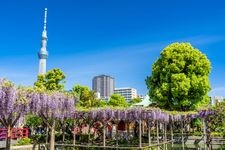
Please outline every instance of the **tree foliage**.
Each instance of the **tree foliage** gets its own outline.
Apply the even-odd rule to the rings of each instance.
[[[118,106],[119,107],[127,107],[128,105],[128,103],[124,97],[119,94],[112,94],[110,97],[109,102],[108,100],[108,105],[116,107]]]
[[[38,79],[37,80],[34,84],[34,87],[39,90],[43,91],[48,90],[53,90],[62,91],[64,88],[65,79],[65,75],[60,69],[56,68],[55,69],[49,70],[46,74],[42,75],[38,75]]]
[[[214,107],[213,105],[213,109],[216,111],[216,115],[210,117],[210,123],[208,125],[213,132],[219,134],[219,135],[224,137],[225,135],[225,112],[224,114],[225,110],[225,101],[217,103]]]
[[[28,115],[27,115],[25,119],[26,119],[26,125],[27,125],[31,127],[37,127],[41,125],[42,123],[42,118],[38,116],[30,114]]]
[[[35,129],[36,129],[41,125],[42,125],[43,122],[41,117],[31,114],[27,115],[26,114],[25,119],[26,125],[30,127],[31,131],[30,129],[31,133],[30,132],[31,136],[35,134]]]
[[[141,98],[137,97],[139,98],[133,98],[129,103],[130,105],[138,103],[142,101]]]
[[[152,75],[147,77],[146,82],[149,92],[150,98],[160,107],[165,109],[174,110],[181,110],[183,111],[192,110],[204,105],[208,104],[209,98],[207,95],[210,89],[209,77],[210,69],[211,69],[210,62],[205,55],[195,48],[193,48],[191,44],[187,43],[173,43],[165,48],[161,53],[159,57],[152,67]]]
[[[86,108],[95,107],[99,106],[100,101],[101,100],[97,99],[95,92],[90,90],[87,86],[75,85],[72,89],[72,91],[71,91],[73,95],[77,97],[77,106],[86,107]]]

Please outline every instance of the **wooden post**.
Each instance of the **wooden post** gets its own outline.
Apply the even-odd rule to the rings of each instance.
[[[105,126],[106,126],[103,122],[103,147],[107,146],[106,145],[106,141],[105,143],[106,135],[105,137],[106,131]]]
[[[148,144],[150,148],[151,142],[151,138],[150,134],[151,130],[150,122],[149,121],[148,128]]]
[[[202,118],[203,125],[203,129],[204,143],[204,149],[206,150],[207,148],[207,142],[206,131],[206,127],[205,120],[206,119]]]
[[[74,120],[74,127],[73,131],[74,129],[73,134],[73,145],[75,149],[76,141],[76,125]]]
[[[181,119],[181,129],[182,141],[182,149],[184,150],[185,149],[184,142],[183,129],[183,116]]]
[[[173,123],[172,121],[170,125],[171,135],[171,139],[172,141],[171,146],[173,147],[174,142],[173,141]]]
[[[139,148],[143,147],[142,146],[142,127],[141,118],[139,121]]]
[[[163,149],[165,150],[165,125],[166,124],[162,123],[162,131],[163,143]]]
[[[118,123],[117,121],[116,128],[116,149],[118,149]]]
[[[145,131],[145,123],[146,122],[142,121],[142,135],[144,135]]]
[[[166,142],[165,146],[165,150],[167,150],[167,124],[165,122],[165,142]]]
[[[129,122],[126,122],[127,132],[127,138],[131,137],[130,136],[130,129]]]
[[[156,129],[157,135],[157,150],[159,150],[159,124],[157,119]]]

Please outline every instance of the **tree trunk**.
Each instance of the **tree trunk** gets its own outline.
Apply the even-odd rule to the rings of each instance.
[[[55,120],[53,120],[53,123],[51,129],[50,142],[50,150],[54,150],[55,138]]]
[[[48,143],[48,138],[49,128],[47,125],[46,130],[46,147]]]
[[[9,124],[7,128],[7,133],[6,146],[6,150],[10,150],[11,142],[11,127]]]
[[[31,129],[31,136],[35,135],[34,134],[34,127],[32,125],[30,129]]]
[[[63,131],[62,134],[62,142],[64,145],[65,137],[65,131]]]

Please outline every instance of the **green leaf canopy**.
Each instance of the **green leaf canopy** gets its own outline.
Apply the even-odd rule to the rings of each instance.
[[[149,94],[151,98],[159,107],[170,110],[181,110],[183,111],[192,110],[204,105],[208,104],[209,100],[207,94],[210,90],[209,75],[211,68],[210,62],[205,55],[188,43],[173,43],[165,48],[161,53],[159,57],[152,67],[152,75],[147,77],[146,82],[147,86],[149,90]]]

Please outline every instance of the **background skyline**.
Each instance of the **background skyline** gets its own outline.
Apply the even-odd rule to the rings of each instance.
[[[13,0],[9,0],[0,2],[0,16],[1,20],[0,29],[0,77],[5,77],[17,84],[28,85],[32,86],[36,80],[38,71],[38,58],[37,53],[40,49],[41,35],[43,28],[43,23],[44,7],[48,8],[47,28],[48,36],[48,42],[47,49],[49,53],[49,57],[47,60],[47,70],[55,68],[60,68],[66,75],[66,89],[70,89],[75,84],[85,85],[91,87],[92,78],[97,75],[106,74],[115,78],[116,83],[116,87],[132,87],[137,89],[139,94],[146,94],[147,90],[144,79],[151,74],[151,66],[159,56],[164,47],[174,42],[189,42],[196,48],[205,53],[211,62],[212,67],[210,79],[212,90],[209,95],[221,96],[225,97],[225,86],[223,82],[225,79],[225,63],[224,59],[225,53],[225,21],[224,17],[225,11],[225,2],[221,0],[210,1],[202,0],[197,1],[193,0],[153,1],[144,0],[136,1],[122,1],[116,0],[110,1],[98,0],[94,1],[88,0],[81,1],[65,0],[67,1],[59,0],[37,1],[23,0],[19,1]]]

